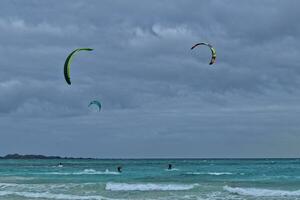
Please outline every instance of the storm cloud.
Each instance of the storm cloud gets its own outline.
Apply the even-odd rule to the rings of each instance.
[[[298,122],[300,115],[300,84],[299,80],[300,70],[300,26],[298,22],[300,2],[295,0],[287,1],[228,1],[166,0],[142,1],[136,0],[96,1],[41,1],[35,0],[23,1],[5,0],[0,2],[0,137],[0,153],[41,153],[49,155],[82,156],[106,158],[147,157],[297,157],[300,149],[300,126]],[[63,75],[63,65],[67,54],[77,47],[89,47],[95,50],[91,52],[82,52],[75,57],[71,69],[72,86],[66,84]],[[200,48],[190,51],[190,47],[197,42],[209,42],[217,49],[217,59],[215,65],[209,66],[210,52],[208,48]],[[102,101],[102,112],[98,113],[86,107],[93,98]]]

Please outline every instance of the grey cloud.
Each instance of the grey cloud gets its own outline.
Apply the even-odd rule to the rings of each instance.
[[[298,1],[253,1],[249,2],[231,1],[201,1],[187,0],[140,1],[136,0],[124,1],[82,1],[44,2],[32,0],[28,1],[7,1],[0,3],[0,105],[0,120],[2,141],[0,150],[4,153],[14,151],[38,153],[109,157],[178,156],[194,157],[255,156],[296,156],[296,148],[299,112],[298,100],[299,96],[299,48]],[[68,53],[78,47],[90,47],[96,49],[92,52],[82,52],[75,57],[71,71],[72,86],[68,86],[63,79],[63,64]],[[217,50],[217,64],[208,66],[210,50],[202,47],[190,52],[190,47],[198,41],[209,41]],[[91,99],[99,99],[103,105],[102,113],[94,113],[86,107]],[[267,145],[280,145],[280,150],[269,151]],[[14,137],[20,138],[19,145],[12,147]],[[150,143],[157,147],[152,149]],[[46,144],[45,137],[50,144]]]

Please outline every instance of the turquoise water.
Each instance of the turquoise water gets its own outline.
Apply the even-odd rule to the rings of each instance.
[[[282,160],[278,159],[236,160],[211,160],[207,159],[197,160],[182,159],[180,160],[0,160],[0,200],[56,199],[65,200],[133,199],[147,199],[151,200],[158,199],[164,200],[173,199],[201,200],[240,199],[249,199],[253,200],[258,199],[266,200],[283,199],[300,199],[300,160],[296,159],[288,159]],[[119,173],[115,170],[118,165],[123,166],[123,172]],[[173,163],[173,170],[166,170],[168,163]],[[57,167],[59,162],[63,163],[63,167]]]

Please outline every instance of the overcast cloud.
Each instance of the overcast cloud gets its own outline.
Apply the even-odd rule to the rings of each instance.
[[[109,158],[146,157],[299,157],[300,147],[300,66],[300,26],[298,22],[300,2],[295,0],[278,0],[274,1],[260,0],[247,1],[187,0],[155,0],[151,1],[131,0],[48,1],[30,0],[25,1],[3,0],[0,4],[0,104],[0,154],[21,153]],[[72,86],[67,85],[63,76],[63,65],[66,57],[74,48],[87,47],[94,48],[93,52],[83,52],[77,55],[71,67]],[[206,48],[199,48],[190,52],[190,47],[196,42],[209,42],[217,49],[217,60],[215,65],[209,67],[210,51]],[[94,99],[101,100],[103,108],[100,113],[86,106]]]

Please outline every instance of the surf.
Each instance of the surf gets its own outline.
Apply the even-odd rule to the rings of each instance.
[[[110,171],[107,169],[104,171],[99,171],[92,169],[84,169],[84,170],[76,172],[50,172],[40,173],[38,174],[54,175],[120,175],[120,173],[118,172]]]
[[[199,184],[182,184],[162,183],[107,183],[105,187],[105,190],[114,191],[177,191],[190,190],[196,187]]]
[[[228,175],[232,175],[235,173],[227,172],[188,172],[185,174],[190,175],[211,175],[215,176]]]
[[[262,197],[266,197],[268,196],[272,197],[287,196],[300,196],[300,190],[291,191],[283,190],[266,189],[262,188],[246,188],[236,187],[224,186],[224,190],[234,194],[242,195],[247,196]]]

